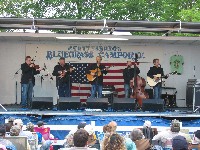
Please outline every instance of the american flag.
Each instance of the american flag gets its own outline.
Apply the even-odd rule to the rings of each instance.
[[[86,76],[86,71],[88,66],[92,64],[93,63],[71,63],[70,65],[75,68],[74,73],[71,77],[72,81],[72,87],[71,91],[72,93],[72,97],[80,97],[81,100],[84,101],[89,97],[90,97],[91,85],[87,79]],[[114,66],[109,69],[107,75],[104,75],[103,80],[104,78],[103,83],[105,85],[110,85],[115,87],[116,92],[118,92],[118,97],[124,97],[124,83],[123,74],[123,70],[126,66],[126,63],[101,63],[107,67],[110,66]]]

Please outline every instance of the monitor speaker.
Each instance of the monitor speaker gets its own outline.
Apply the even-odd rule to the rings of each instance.
[[[87,108],[92,109],[98,109],[107,110],[108,108],[108,98],[88,98],[87,101]]]
[[[58,109],[61,110],[67,110],[76,109],[80,109],[81,104],[80,99],[80,97],[60,97],[58,101]]]
[[[143,99],[142,110],[145,111],[150,111],[159,112],[164,111],[164,100],[162,99]]]
[[[122,111],[127,110],[135,110],[136,108],[136,104],[135,99],[131,98],[114,98],[113,102],[112,107],[115,111],[124,110]]]
[[[34,97],[32,98],[31,107],[33,109],[42,109],[40,110],[45,109],[52,109],[53,107],[53,97]]]

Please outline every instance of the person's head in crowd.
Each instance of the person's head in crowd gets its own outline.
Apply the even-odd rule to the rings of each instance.
[[[126,150],[124,138],[122,137],[118,134],[117,133],[113,133],[109,138],[105,139],[106,141],[104,144],[104,148],[102,149],[107,150]]]
[[[6,128],[6,132],[10,132],[10,130],[13,125],[13,123],[15,119],[12,117],[11,116],[8,120],[8,123],[5,124]]]
[[[8,150],[5,145],[1,144],[0,145],[0,150]]]
[[[176,120],[172,120],[170,128],[172,132],[179,132],[180,130],[180,122],[179,121],[175,119]]]
[[[116,132],[117,127],[117,123],[114,121],[112,121],[108,124],[111,128],[111,132],[114,133]]]
[[[96,142],[96,136],[94,132],[93,126],[89,125],[87,125],[83,128],[88,132],[89,135],[88,140],[88,145],[94,145]]]
[[[0,125],[0,137],[5,137],[6,129],[7,128],[3,125]]]
[[[103,128],[103,132],[106,133],[110,133],[112,129],[112,127],[107,124],[108,125],[104,125]]]
[[[13,123],[14,126],[18,126],[20,129],[21,130],[22,130],[23,124],[23,123],[21,119],[15,119]]]
[[[143,127],[147,128],[151,128],[151,122],[147,120],[146,120],[143,125]]]
[[[134,141],[140,140],[143,139],[144,136],[143,135],[142,131],[139,129],[133,129],[133,131],[131,133],[131,140]]]
[[[19,136],[20,132],[20,127],[17,125],[15,125],[11,127],[10,132],[10,136]]]
[[[129,138],[126,138],[125,141],[125,145],[127,150],[137,150],[135,143]]]
[[[77,128],[80,129],[85,129],[83,128],[87,125],[86,122],[81,122],[79,123]]]
[[[37,126],[43,128],[46,123],[42,121],[38,121],[37,124]]]
[[[27,131],[34,132],[34,124],[32,122],[28,122],[30,123],[27,123],[26,128]]]
[[[78,129],[74,134],[73,139],[75,148],[76,147],[83,147],[87,146],[88,142],[88,139],[89,135],[87,131],[83,129]]]
[[[185,137],[179,135],[175,137],[172,139],[172,146],[173,150],[188,150],[188,146],[189,146],[187,141]]]
[[[200,144],[200,130],[198,130],[195,132],[194,133],[193,143],[198,144]]]

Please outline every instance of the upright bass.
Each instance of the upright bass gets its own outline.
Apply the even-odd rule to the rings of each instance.
[[[137,54],[135,58],[134,71],[134,77],[130,82],[130,87],[132,88],[132,92],[130,97],[136,99],[137,103],[138,101],[139,107],[142,107],[142,100],[144,99],[148,99],[149,97],[148,93],[146,92],[145,91],[146,82],[145,79],[136,74],[136,69],[137,65],[136,67],[138,56],[137,58]]]

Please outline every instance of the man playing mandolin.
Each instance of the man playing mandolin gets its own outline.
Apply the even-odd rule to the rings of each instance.
[[[105,74],[106,76],[107,72],[108,68],[107,68],[103,65],[101,64],[102,58],[101,56],[97,56],[96,59],[96,63],[89,66],[87,69],[86,73],[90,75],[91,75],[92,79],[89,79],[89,82],[90,80],[92,86],[91,89],[91,98],[95,98],[96,92],[98,91],[97,99],[98,98],[102,98],[102,94],[103,82],[103,74]]]
[[[159,62],[159,59],[154,59],[153,62],[154,66],[152,67],[150,67],[150,69],[147,74],[147,76],[153,79],[155,79],[153,80],[159,83],[156,84],[153,88],[154,92],[154,99],[160,99],[161,97],[162,90],[160,89],[162,88],[162,78],[168,78],[168,75],[164,76],[164,72],[162,67],[161,69],[161,66]],[[160,80],[161,82],[158,82],[158,81]]]
[[[70,75],[73,71],[74,69],[69,66],[69,65],[65,63],[65,58],[63,57],[62,56],[59,60],[59,61],[58,65],[55,66],[52,74],[54,76],[56,76],[56,86],[58,89],[58,93],[59,97],[71,97],[71,88]]]

